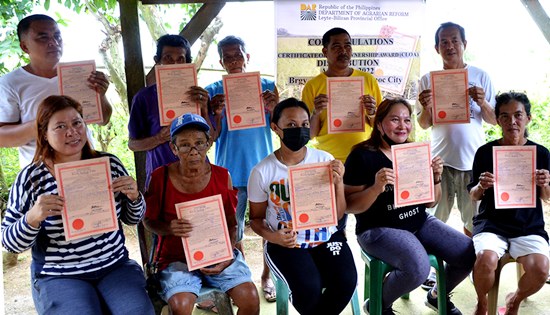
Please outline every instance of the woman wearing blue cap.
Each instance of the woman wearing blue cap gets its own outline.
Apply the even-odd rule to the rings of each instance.
[[[207,123],[201,116],[188,113],[179,117],[172,122],[170,130],[170,146],[174,154],[178,156],[178,161],[153,171],[150,184],[146,195],[147,209],[144,221],[145,227],[162,238],[158,262],[160,273],[161,297],[168,303],[173,314],[191,314],[203,281],[224,291],[231,297],[239,309],[238,314],[259,314],[259,300],[257,291],[251,279],[251,273],[241,253],[234,248],[236,232],[235,208],[237,201],[237,192],[233,188],[230,176],[227,169],[211,164],[207,161],[206,153],[210,146],[209,127]],[[185,255],[180,237],[187,237],[194,227],[188,220],[176,218],[175,204],[216,195],[222,196],[226,218],[235,258],[209,267],[188,272]]]

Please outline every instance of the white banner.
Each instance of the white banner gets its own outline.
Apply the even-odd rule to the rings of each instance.
[[[326,58],[322,54],[322,37],[325,32],[334,27],[340,27],[346,29],[352,37],[353,53],[351,67],[373,74],[377,79],[382,91],[400,95],[410,99],[416,98],[420,67],[420,37],[424,15],[425,4],[423,0],[349,1],[317,1],[275,0],[275,19],[277,34],[277,83],[282,99],[290,96],[301,98],[301,89],[307,80],[326,70],[327,66]]]

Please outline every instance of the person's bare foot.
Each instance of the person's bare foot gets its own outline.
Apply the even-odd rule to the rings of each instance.
[[[515,293],[508,293],[505,299],[506,303],[506,310],[505,315],[518,315],[519,307],[519,303],[516,299],[516,297]]]
[[[262,278],[261,280],[261,284],[264,298],[269,302],[275,302],[276,300],[276,290],[273,283],[272,279],[268,277],[269,278]]]

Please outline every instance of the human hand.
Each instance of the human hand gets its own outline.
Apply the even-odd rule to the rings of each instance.
[[[170,223],[169,228],[172,235],[180,237],[184,237],[186,238],[190,236],[190,232],[194,229],[190,221],[185,219],[174,219],[170,221]]]
[[[438,156],[436,156],[436,157],[432,159],[431,168],[432,166],[433,173],[434,183],[440,183],[443,170],[443,164],[444,162],[442,158]]]
[[[482,105],[485,100],[485,92],[483,88],[481,87],[473,86],[468,89],[468,93],[471,98],[480,106]]]
[[[376,99],[372,96],[368,95],[364,95],[360,97],[360,103],[368,115],[373,116],[376,112]]]
[[[266,90],[261,94],[264,104],[270,113],[271,113],[278,102],[278,96],[273,92],[269,90]]]
[[[170,127],[168,126],[163,126],[165,127],[161,127],[161,129],[159,133],[158,133],[154,136],[158,145],[162,144],[166,142],[170,141]]]
[[[314,108],[316,113],[319,114],[324,110],[327,108],[329,99],[328,100],[328,96],[325,94],[320,94],[316,96],[314,100]]]
[[[333,179],[335,184],[342,184],[343,182],[343,177],[345,172],[345,168],[343,164],[340,160],[335,159],[335,160],[330,161],[330,167],[331,165]]]
[[[64,198],[58,195],[39,195],[36,202],[32,207],[27,214],[27,223],[35,228],[39,227],[41,222],[45,220],[47,217],[61,215],[64,205]]]
[[[537,186],[543,187],[548,186],[550,182],[550,176],[549,171],[544,169],[540,169],[535,171],[535,181]]]
[[[381,193],[385,191],[385,186],[388,185],[394,185],[395,178],[393,169],[387,168],[381,168],[375,175],[375,181],[374,186],[378,188],[379,193]]]
[[[215,275],[219,274],[226,268],[230,265],[232,264],[233,260],[232,258],[231,260],[225,261],[214,265],[199,269],[202,274],[207,275]]]
[[[135,202],[139,198],[140,194],[138,190],[137,184],[135,180],[130,176],[121,176],[114,179],[112,185],[113,192],[120,192],[127,196],[130,201]]]
[[[283,229],[278,230],[274,233],[276,233],[276,239],[274,243],[275,243],[281,246],[289,248],[294,248],[296,244],[297,236],[297,232],[296,232],[291,229],[287,228],[283,228]]]
[[[93,71],[88,78],[87,82],[89,88],[94,90],[101,95],[105,95],[110,83],[107,77],[103,72],[97,71]]]
[[[214,115],[221,115],[225,106],[225,95],[223,94],[218,94],[213,97],[212,97],[210,101],[211,109]]]
[[[478,185],[484,190],[485,190],[494,186],[495,181],[494,176],[492,173],[488,172],[484,172],[480,174]]]
[[[419,101],[423,108],[423,110],[426,110],[432,107],[432,93],[431,89],[428,89],[421,92],[418,97],[418,101]]]
[[[185,93],[189,98],[190,100],[199,104],[201,109],[205,112],[207,112],[207,108],[209,97],[208,90],[207,92],[204,88],[197,86],[191,86],[187,92]]]

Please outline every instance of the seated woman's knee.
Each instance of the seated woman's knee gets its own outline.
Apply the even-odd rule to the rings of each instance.
[[[475,263],[474,268],[485,273],[494,272],[497,268],[499,260],[498,256],[495,252],[488,250],[484,250],[477,254],[476,262]]]
[[[173,295],[173,296],[169,298],[168,303],[170,307],[171,313],[174,315],[191,315],[194,307],[194,304],[197,298],[193,293],[181,292],[182,293],[177,293]]]
[[[246,282],[235,287],[231,289],[227,292],[233,300],[241,313],[246,314],[252,314],[250,315],[259,314],[260,309],[259,302],[259,298],[257,290],[255,286],[252,282]]]

